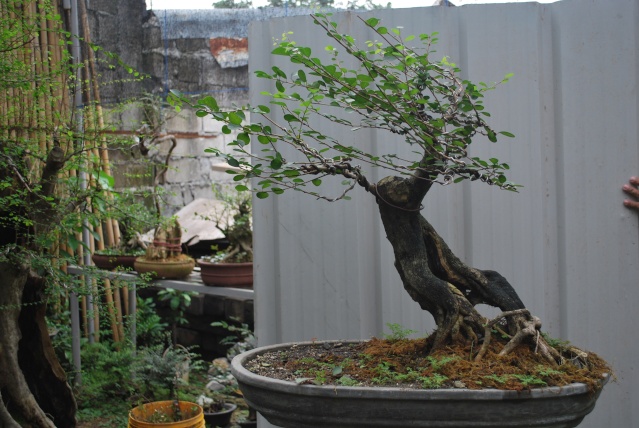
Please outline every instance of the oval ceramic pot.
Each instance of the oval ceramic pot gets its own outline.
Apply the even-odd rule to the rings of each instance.
[[[205,422],[202,407],[194,403],[183,401],[179,402],[180,411],[185,417],[183,420],[174,422],[149,422],[149,420],[158,419],[159,415],[167,415],[172,419],[175,410],[173,400],[147,403],[136,407],[131,410],[129,414],[128,428],[151,428],[155,427],[178,428],[205,428]]]
[[[113,270],[117,268],[127,268],[134,269],[134,262],[138,256],[132,255],[114,255],[92,254],[92,260],[95,266],[101,269],[108,270]]]
[[[230,403],[224,403],[224,409],[218,412],[211,413],[205,412],[204,417],[206,424],[212,427],[218,427],[223,428],[227,427],[230,423],[233,412],[237,409],[237,405]]]
[[[243,288],[249,288],[253,286],[253,263],[215,263],[202,260],[198,260],[198,266],[200,267],[202,280],[206,285],[215,286],[221,286]]]
[[[187,258],[175,260],[147,260],[143,257],[138,257],[135,261],[135,270],[139,273],[148,273],[152,274],[153,278],[180,279],[187,277],[193,270],[196,262],[191,258]]]
[[[587,414],[592,411],[601,389],[591,394],[583,383],[573,384],[562,387],[550,387],[525,391],[446,389],[421,390],[391,387],[357,387],[302,385],[257,375],[244,368],[245,363],[266,352],[282,350],[294,345],[290,343],[257,348],[239,355],[232,360],[232,373],[236,378],[247,404],[257,410],[271,423],[278,426],[294,428],[315,427],[349,428],[354,427],[400,427],[461,428],[546,427],[559,428],[577,426]],[[295,345],[306,346],[323,342],[303,342]]]

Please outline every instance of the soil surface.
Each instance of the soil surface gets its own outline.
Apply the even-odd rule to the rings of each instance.
[[[551,386],[562,386],[577,382],[587,384],[592,391],[601,387],[604,374],[612,371],[603,359],[592,353],[587,353],[584,365],[583,358],[566,359],[563,365],[550,365],[543,357],[527,346],[520,346],[507,356],[497,355],[506,342],[496,335],[491,341],[489,350],[479,362],[473,361],[479,347],[471,344],[454,344],[429,353],[430,345],[428,339],[381,340],[376,338],[359,343],[321,342],[309,346],[299,345],[291,348],[261,355],[247,364],[247,369],[259,375],[304,384],[356,386],[378,386],[427,389],[436,388],[448,388],[521,390]]]

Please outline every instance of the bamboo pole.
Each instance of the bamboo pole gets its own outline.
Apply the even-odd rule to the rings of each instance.
[[[95,102],[97,125],[97,129],[101,132],[104,128],[104,122],[98,80],[98,76],[95,67],[95,54],[92,49],[88,49],[88,64],[90,79],[92,85]],[[107,175],[111,176],[110,163],[109,163],[107,143],[106,138],[102,134],[101,143],[99,149],[99,156],[103,170]],[[83,31],[83,36],[88,44],[92,41],[89,29],[89,25],[86,5],[84,0],[78,0],[79,7],[82,21]],[[106,230],[110,245],[114,246],[119,244],[119,229],[117,225],[117,221],[109,218],[106,222],[107,224]],[[110,198],[109,193],[106,198]]]
[[[88,70],[88,81],[92,83],[93,95],[95,102],[94,121],[94,128],[96,131],[96,137],[104,128],[104,123],[98,81],[98,76],[95,67],[95,55],[92,49],[87,49],[88,60],[85,64]],[[120,337],[124,337],[123,324],[123,313],[128,314],[128,291],[126,287],[121,288],[116,284],[113,293],[117,323]],[[118,245],[121,238],[118,225],[116,220],[111,218],[107,218],[105,225],[106,236],[108,245],[114,246]],[[100,139],[100,145],[97,149],[96,158],[100,159],[100,167],[107,175],[111,176],[110,164],[108,156],[108,151],[106,139],[103,134]],[[78,0],[83,29],[83,36],[87,44],[91,42],[86,4],[83,0]],[[112,195],[107,191],[105,196],[108,201],[112,201]],[[124,296],[119,295],[124,288]],[[91,92],[87,87],[87,93]]]

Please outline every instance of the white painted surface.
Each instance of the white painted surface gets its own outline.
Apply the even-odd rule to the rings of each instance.
[[[476,182],[436,188],[426,197],[424,212],[457,254],[475,267],[498,270],[511,282],[529,308],[543,320],[545,330],[608,358],[619,380],[607,386],[593,413],[580,425],[585,428],[639,428],[639,402],[631,387],[639,383],[637,360],[639,350],[634,329],[639,322],[639,215],[623,207],[621,186],[630,176],[639,174],[639,98],[637,93],[639,69],[639,3],[635,0],[570,0],[545,5],[533,3],[387,10],[372,12],[389,27],[402,25],[404,34],[440,32],[437,52],[450,56],[473,81],[496,81],[509,72],[516,74],[509,83],[490,93],[486,103],[495,129],[515,132],[517,139],[475,147],[477,153],[494,153],[513,167],[509,178],[526,186],[517,194],[499,191]],[[391,246],[386,242],[372,197],[359,190],[350,202],[329,203],[292,193],[255,203],[256,321],[259,344],[312,339],[364,338],[381,334],[386,322],[400,323],[409,328],[429,332],[435,326],[403,290],[393,266]],[[328,41],[306,16],[254,23],[250,30],[250,70],[269,69],[275,62],[283,69],[293,70],[278,57],[269,56],[274,38],[293,30],[295,40],[319,53]],[[359,143],[368,148],[390,143],[385,135],[341,133],[345,145]],[[348,12],[337,16],[343,31],[363,40],[370,37]],[[262,80],[251,77],[251,103],[263,102],[258,92],[269,89]],[[382,178],[377,171],[370,178]]]

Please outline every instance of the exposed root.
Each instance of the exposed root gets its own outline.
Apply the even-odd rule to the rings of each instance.
[[[516,330],[515,334],[499,353],[500,357],[510,354],[517,347],[528,341],[534,345],[535,353],[539,353],[550,363],[554,365],[562,365],[565,361],[558,351],[551,347],[541,335],[540,330],[541,326],[541,322],[539,318],[531,315],[528,309],[519,309],[517,310],[504,312],[486,324],[485,329],[484,341],[474,361],[481,361],[489,347],[492,329],[505,317],[510,317]]]

